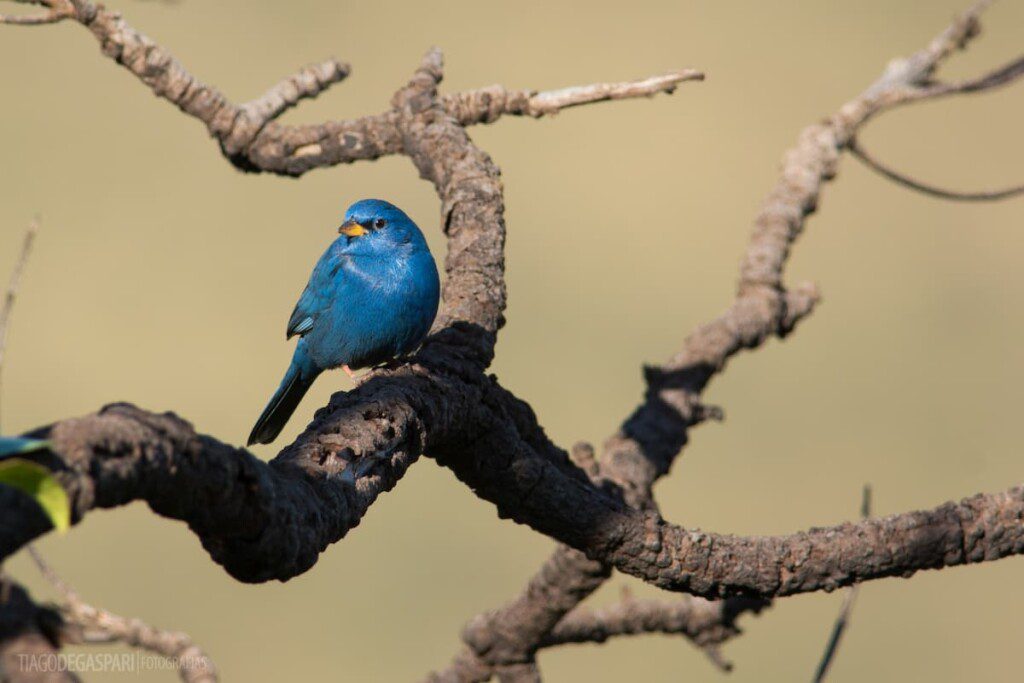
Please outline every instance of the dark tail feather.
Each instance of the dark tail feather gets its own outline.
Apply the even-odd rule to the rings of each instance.
[[[270,443],[277,437],[312,384],[314,377],[305,379],[294,361],[289,368],[278,390],[271,399],[256,423],[248,439],[248,445]]]

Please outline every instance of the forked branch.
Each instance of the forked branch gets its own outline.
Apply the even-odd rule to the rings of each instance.
[[[741,267],[736,299],[721,315],[696,329],[664,365],[647,369],[645,400],[606,443],[599,461],[584,447],[570,455],[548,440],[531,408],[486,374],[505,310],[503,190],[495,163],[469,139],[464,126],[494,121],[503,114],[540,116],[585,103],[668,92],[700,74],[688,70],[628,83],[594,85],[542,93],[491,88],[441,95],[442,55],[432,49],[384,113],[308,126],[286,126],[276,120],[286,109],[343,79],[349,67],[334,60],[302,71],[246,105],[236,105],[189,74],[167,51],[130,27],[119,15],[87,0],[38,0],[52,10],[71,7],[71,17],[94,33],[104,52],[162,97],[205,124],[232,163],[243,169],[297,176],[313,168],[396,154],[406,155],[438,192],[448,248],[443,305],[433,334],[410,362],[377,370],[353,392],[335,394],[302,435],[268,464],[244,450],[202,434],[173,414],[158,415],[124,404],[39,429],[54,445],[44,459],[71,496],[75,522],[91,510],[144,499],[158,514],[186,521],[215,560],[241,581],[284,580],[310,568],[324,549],[352,529],[380,493],[391,488],[420,454],[427,452],[506,516],[563,543],[519,598],[467,626],[464,649],[439,680],[536,679],[535,651],[561,642],[658,629],[701,634],[691,621],[699,610],[724,634],[729,603],[684,598],[675,608],[633,603],[598,612],[577,607],[615,568],[665,589],[763,607],[768,599],[949,566],[992,560],[1024,552],[1024,488],[977,496],[929,510],[776,537],[734,537],[691,530],[662,521],[652,494],[653,483],[668,472],[694,425],[718,412],[702,403],[703,390],[735,354],[787,335],[812,311],[820,296],[812,283],[787,287],[783,274],[789,253],[850,141],[870,118],[899,104],[1002,86],[1021,75],[1013,64],[962,85],[944,84],[933,78],[939,64],[978,33],[979,3],[916,55],[891,63],[878,81],[824,122],[807,128],[783,160],[781,177],[761,208]],[[49,524],[0,490],[0,560],[48,529]]]
[[[933,98],[1000,87],[1019,77],[1021,59],[977,78],[951,85],[933,79],[938,64],[979,34],[978,18],[989,3],[976,3],[919,52],[907,58],[893,60],[874,84],[825,122],[803,130],[795,147],[784,155],[780,180],[762,205],[741,266],[737,299],[722,315],[696,329],[684,342],[681,350],[662,366],[646,370],[647,392],[645,400],[606,443],[600,464],[584,451],[591,476],[613,482],[625,492],[627,502],[640,509],[657,509],[650,492],[655,481],[666,473],[688,439],[688,429],[702,421],[708,412],[700,400],[706,385],[739,350],[757,348],[773,335],[784,336],[813,309],[820,297],[817,288],[808,282],[787,291],[783,283],[784,266],[809,214],[816,209],[824,183],[836,175],[840,153],[871,117],[892,107]],[[505,606],[477,617],[467,629],[466,647],[438,677],[447,680],[465,679],[464,672],[501,675],[508,665],[520,672],[561,618],[602,583],[610,568],[566,547],[560,547],[530,582],[543,584],[544,591],[528,590]]]

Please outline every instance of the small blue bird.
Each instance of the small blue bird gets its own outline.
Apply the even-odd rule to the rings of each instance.
[[[368,199],[351,204],[339,229],[340,237],[332,243],[317,263],[287,325],[287,337],[300,336],[289,367],[279,387],[254,426],[247,444],[270,443],[276,438],[317,376],[326,369],[341,367],[351,378],[353,369],[373,366],[414,351],[429,332],[438,308],[440,286],[436,265],[421,230],[402,210],[384,200]]]

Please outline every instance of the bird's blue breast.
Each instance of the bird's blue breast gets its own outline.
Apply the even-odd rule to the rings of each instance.
[[[317,376],[324,370],[344,365],[351,369],[372,366],[415,350],[429,332],[437,311],[440,289],[437,270],[422,232],[408,216],[393,204],[380,200],[362,200],[349,207],[337,238],[319,259],[291,315],[287,327],[287,337],[301,336],[284,377],[251,431],[247,443],[270,443],[277,437]]]
[[[298,344],[317,371],[344,365],[354,368],[367,367],[413,351],[425,338],[435,317],[439,300],[439,278],[433,259],[427,248],[407,248],[384,254],[352,255],[330,248],[317,266],[303,297],[309,299],[313,323]]]

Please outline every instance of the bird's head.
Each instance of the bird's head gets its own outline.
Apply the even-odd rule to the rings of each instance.
[[[412,249],[427,248],[426,241],[418,227],[401,209],[386,201],[375,199],[365,199],[352,204],[345,213],[344,221],[338,229],[346,241],[341,251],[350,254],[384,254],[399,248]]]

